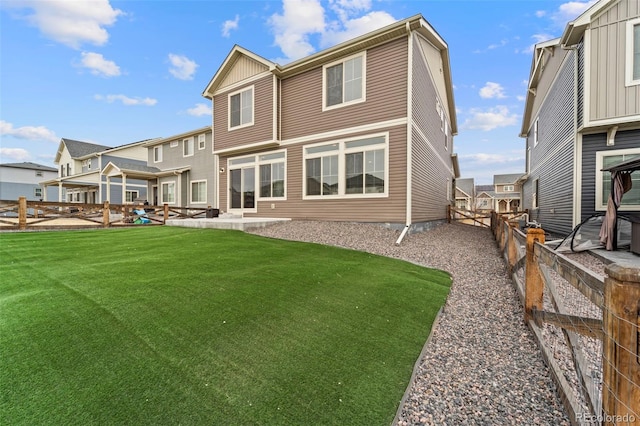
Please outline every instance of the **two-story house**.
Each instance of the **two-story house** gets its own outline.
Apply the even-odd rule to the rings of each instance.
[[[63,138],[59,145],[54,162],[58,167],[58,177],[40,183],[45,187],[57,187],[58,202],[99,203],[106,201],[117,204],[133,203],[136,199],[147,198],[147,181],[134,176],[129,178],[122,170],[143,170],[147,168],[147,149],[145,145],[147,141],[141,141],[116,147],[112,147]]]
[[[20,163],[8,163],[0,164],[0,200],[16,200],[23,195],[28,201],[37,201],[42,200],[46,197],[45,190],[40,184],[41,181],[55,178],[58,174],[56,168],[46,166],[30,162],[24,162]],[[53,188],[48,188],[49,194],[51,197],[55,194]]]
[[[573,21],[569,22],[560,38],[537,44],[534,51],[520,136],[526,138],[526,181],[523,188],[523,207],[529,209],[531,219],[540,222],[546,230],[566,235],[580,222],[596,213],[605,211],[610,187],[610,175],[601,169],[640,155],[640,3],[636,0],[600,0]],[[630,213],[640,211],[640,176],[635,171],[633,189],[623,197],[620,212]]]
[[[149,203],[156,205],[168,204],[184,207],[204,208],[215,205],[217,194],[216,177],[218,173],[212,146],[212,128],[208,126],[165,138],[151,140],[144,145],[148,148],[147,161],[151,174],[143,173],[139,174],[139,178],[146,178],[148,182]]]
[[[471,210],[475,210],[475,186],[473,178],[462,178],[456,180],[455,207],[459,209],[471,211]]]
[[[233,48],[202,94],[213,102],[213,142],[219,170],[219,209],[249,216],[284,217],[299,219],[381,222],[403,226],[410,231],[446,217],[446,206],[454,201],[454,181],[459,174],[456,157],[453,153],[453,138],[457,130],[448,45],[420,14],[283,66],[273,63],[237,45]]]

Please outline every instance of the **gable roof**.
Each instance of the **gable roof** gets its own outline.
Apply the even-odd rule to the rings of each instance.
[[[62,145],[66,146],[67,150],[72,158],[76,158],[111,149],[111,147],[103,145],[69,139],[62,138],[58,152],[61,153]],[[56,161],[60,160],[59,159],[59,153],[56,157]]]
[[[507,184],[515,184],[519,179],[525,175],[524,173],[518,173],[516,174],[506,174],[494,175],[494,185]]]
[[[618,1],[619,0],[599,0],[574,20],[569,22],[566,26],[562,36],[561,36],[560,41],[563,46],[572,46],[580,42],[586,30],[592,21],[594,16],[600,13],[604,9]]]
[[[154,139],[147,140],[144,145],[148,147],[159,145],[167,142],[185,138],[199,134],[206,133],[212,133],[212,126],[207,126],[188,131],[178,134],[167,137],[158,138]]]
[[[210,100],[243,55],[258,65],[262,65],[262,71],[270,72],[281,78],[290,77],[320,66],[342,57],[361,51],[408,34],[411,31],[416,31],[424,37],[440,51],[442,62],[442,72],[447,93],[448,110],[450,111],[451,129],[453,135],[457,135],[457,123],[448,45],[429,23],[420,14],[413,16],[381,28],[292,62],[283,66],[263,58],[237,45],[233,47],[223,63],[205,89],[201,95]],[[260,74],[260,66],[253,69],[253,74],[245,70],[244,79]]]
[[[30,162],[24,162],[20,163],[8,163],[0,164],[0,166],[5,167],[24,169],[33,170],[44,171],[57,172],[57,168],[42,165]]]
[[[463,178],[461,179],[456,179],[456,188],[458,189],[471,198],[474,194],[474,179],[472,178]]]

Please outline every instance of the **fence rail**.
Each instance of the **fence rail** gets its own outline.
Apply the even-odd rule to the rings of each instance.
[[[212,217],[213,209],[170,206],[166,204],[161,206],[137,205],[123,205],[106,203],[100,204],[66,203],[37,201],[27,201],[25,197],[21,197],[17,200],[0,200],[0,230],[71,229],[94,228],[104,228],[116,226],[134,226],[144,221],[148,225],[164,225],[168,219],[182,219]]]
[[[492,213],[491,228],[525,310],[525,320],[532,330],[558,388],[573,424],[584,424],[589,419],[609,424],[640,424],[640,268],[614,264],[605,268],[606,276],[597,274],[586,267],[546,246],[544,230],[530,227],[526,235],[518,229],[518,223],[514,218]],[[559,361],[563,352],[569,363]]]

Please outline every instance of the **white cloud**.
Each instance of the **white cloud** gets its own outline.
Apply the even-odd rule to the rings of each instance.
[[[195,72],[198,66],[196,62],[191,60],[185,56],[173,54],[169,54],[168,56],[172,66],[169,71],[172,75],[178,79],[183,80],[193,80]]]
[[[311,34],[321,34],[325,29],[325,12],[319,0],[283,0],[283,14],[274,14],[269,18],[268,22],[275,36],[275,43],[289,60],[293,60],[298,59],[313,53],[315,49],[308,39]]]
[[[561,4],[556,12],[552,15],[552,19],[558,23],[563,26],[568,22],[573,20],[584,12],[599,0],[590,0],[585,2],[581,1],[570,1],[566,3]]]
[[[7,7],[22,9],[29,9],[30,12],[21,17],[37,28],[48,38],[77,49],[84,43],[90,43],[96,45],[103,45],[108,41],[109,35],[105,27],[113,25],[119,16],[124,14],[121,10],[115,9],[110,5],[109,0],[89,0],[79,1],[57,0],[38,1],[27,0],[18,2],[8,2]]]
[[[92,74],[107,77],[121,76],[121,72],[119,66],[115,62],[105,59],[102,54],[91,52],[82,52],[81,66],[90,69]]]
[[[9,159],[17,161],[26,161],[32,159],[28,151],[24,149],[20,148],[0,148],[0,157],[2,157],[4,163],[4,159]]]
[[[212,113],[210,106],[204,103],[198,103],[195,107],[188,109],[187,108],[187,113],[190,115],[198,117],[201,116],[211,115]]]
[[[554,39],[555,37],[549,34],[545,33],[540,33],[542,34],[535,34],[530,37],[536,41],[527,48],[519,52],[522,53],[527,54],[531,54],[533,53],[535,49],[535,45],[539,43],[548,41]]]
[[[331,26],[331,30],[324,33],[322,39],[322,47],[328,47],[359,36],[396,22],[396,19],[386,12],[375,11],[361,17],[342,21],[338,24],[334,22]]]
[[[356,37],[390,24],[396,21],[389,13],[381,11],[370,11],[372,4],[371,0],[329,0],[329,8],[335,18],[331,18],[319,0],[283,0],[283,9],[282,14],[273,14],[268,21],[275,38],[275,45],[281,49],[285,56],[284,62],[298,59],[311,54],[315,52],[317,47],[325,48]]]
[[[484,87],[481,88],[479,92],[480,97],[484,99],[501,99],[506,98],[504,93],[504,89],[499,83],[491,82],[487,82]]]
[[[15,128],[13,127],[12,123],[0,120],[0,135],[12,136],[19,139],[38,141],[60,142],[60,138],[56,136],[54,132],[43,126],[26,126]]]
[[[538,10],[540,11],[536,11],[535,14],[536,17],[541,18],[547,15],[547,12],[543,10]]]
[[[222,33],[223,37],[229,37],[230,35],[231,30],[236,30],[238,29],[239,19],[239,15],[236,15],[234,20],[229,20],[225,21],[222,25]]]
[[[520,153],[515,154],[485,153],[473,153],[471,154],[464,154],[459,156],[461,160],[463,160],[477,164],[484,165],[498,164],[502,164],[509,163],[522,160],[525,157]]]
[[[115,95],[111,94],[105,96],[96,94],[98,95],[94,95],[94,99],[108,102],[109,103],[113,103],[117,101],[121,102],[123,105],[130,106],[138,105],[151,106],[157,104],[157,100],[152,98],[132,98],[125,95],[119,94]]]
[[[519,119],[517,114],[510,113],[509,109],[505,106],[498,106],[485,110],[475,109],[471,110],[472,117],[464,122],[462,126],[463,128],[476,130],[489,131],[497,128],[513,126],[517,124]]]

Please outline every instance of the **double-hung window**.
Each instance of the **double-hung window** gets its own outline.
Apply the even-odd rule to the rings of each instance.
[[[514,185],[504,185],[503,190],[503,192],[514,192]]]
[[[194,138],[192,137],[183,140],[183,157],[193,156],[194,154]]]
[[[249,126],[254,124],[254,87],[252,86],[230,94],[229,95],[229,130]]]
[[[323,109],[329,109],[365,101],[366,74],[365,70],[366,66],[366,55],[364,53],[354,56],[323,66]]]
[[[626,42],[627,46],[626,51],[627,52],[626,59],[626,86],[640,85],[640,18],[636,18],[628,21],[627,26]]]
[[[328,197],[361,197],[386,196],[388,184],[386,178],[388,174],[387,141],[388,134],[345,140],[328,144],[316,145],[309,146],[304,148],[304,166],[305,182],[304,197],[310,199]]]
[[[282,151],[260,155],[258,157],[260,187],[259,198],[284,198],[286,193],[285,188],[285,169],[286,155],[285,151]]]
[[[640,148],[633,148],[620,150],[602,151],[596,153],[596,210],[606,210],[607,205],[611,190],[611,173],[607,171],[600,171],[604,168],[607,168],[636,158],[640,158]],[[640,209],[640,171],[636,171],[631,174],[632,186],[630,190],[623,194],[619,209],[623,211],[628,210],[636,210]]]
[[[125,196],[127,204],[128,203],[133,203],[139,196],[139,191],[137,190],[126,190]]]
[[[163,152],[162,145],[158,145],[153,148],[154,159],[154,163],[162,162],[163,158],[162,156]]]
[[[206,136],[205,134],[202,134],[198,135],[198,149],[200,150],[205,149],[206,141]]]
[[[207,180],[200,180],[198,181],[191,181],[191,203],[197,204],[198,203],[207,203]]]
[[[176,199],[175,188],[175,182],[163,182],[162,185],[162,203],[173,204],[174,204]]]

